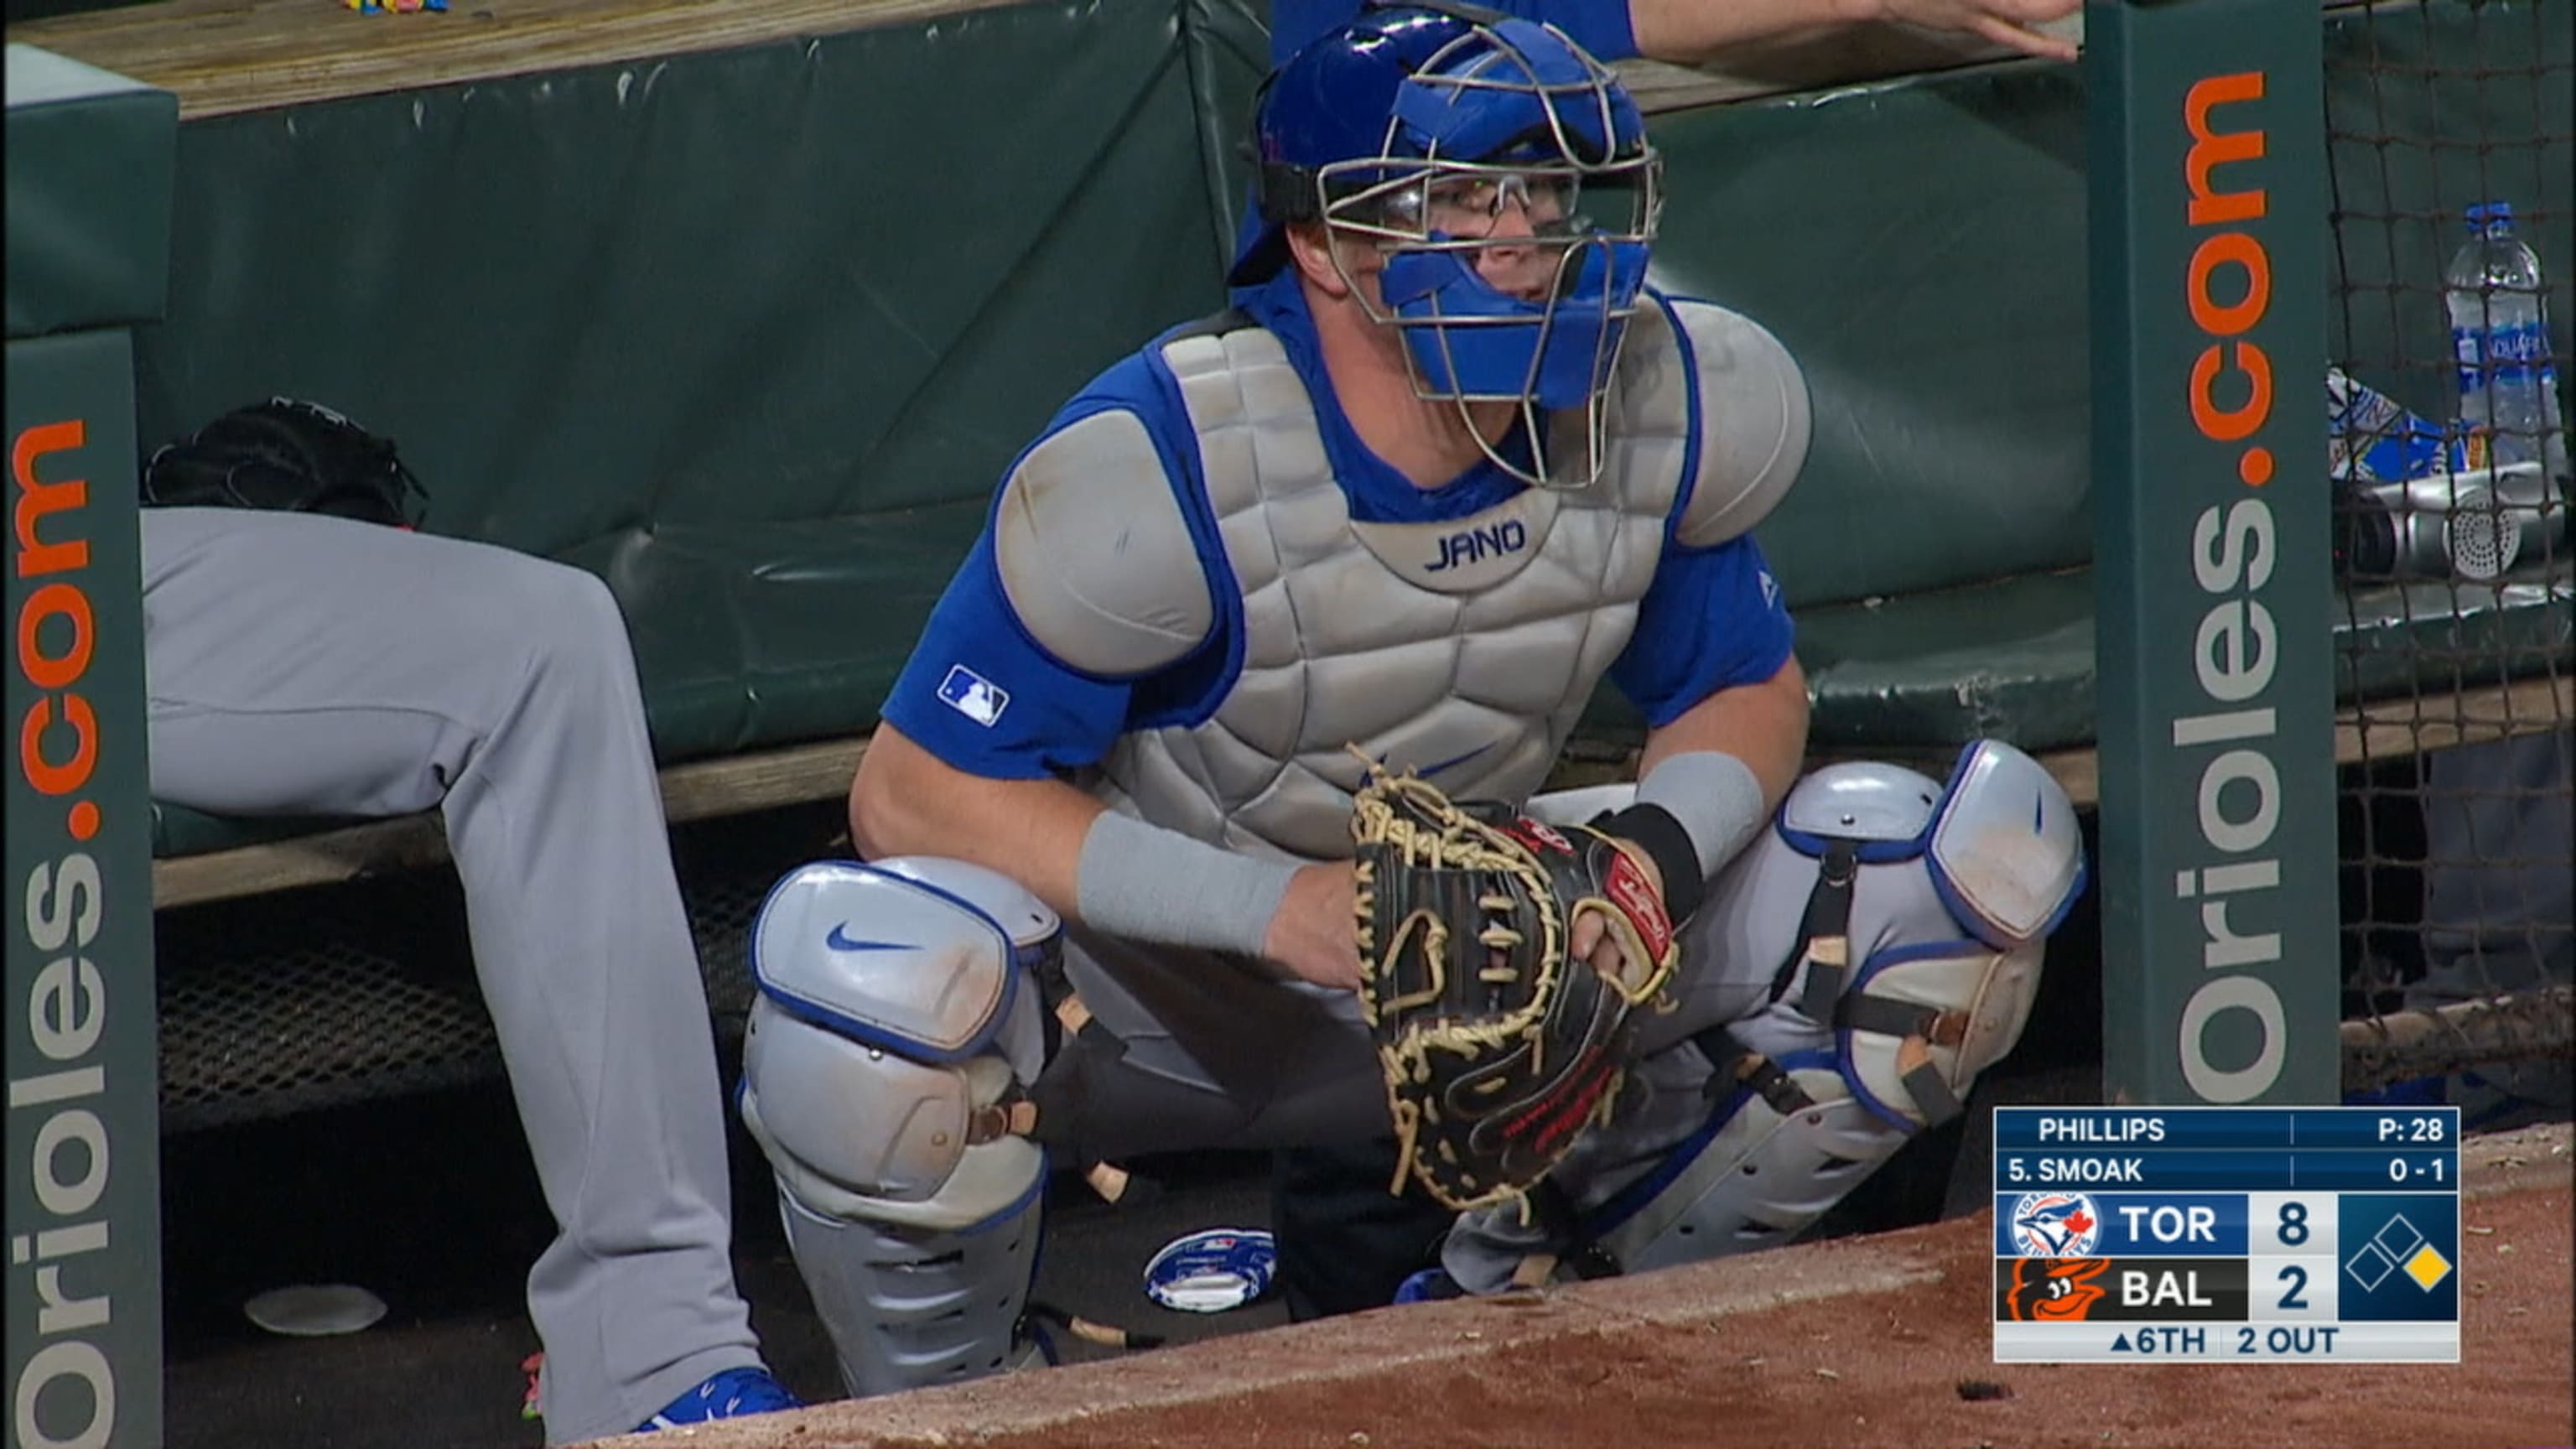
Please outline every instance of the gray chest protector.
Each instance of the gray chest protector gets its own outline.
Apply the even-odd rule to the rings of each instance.
[[[1208,719],[1124,735],[1103,762],[1094,788],[1116,807],[1199,838],[1256,853],[1320,859],[1347,855],[1346,812],[1363,765],[1346,747],[1420,770],[1455,795],[1522,801],[1539,786],[1602,676],[1627,642],[1668,539],[1707,548],[1746,531],[1779,499],[1803,462],[1809,424],[1804,381],[1781,344],[1740,315],[1700,303],[1645,309],[1628,331],[1615,380],[1610,466],[1584,490],[1525,489],[1480,514],[1425,524],[1356,521],[1331,468],[1307,388],[1274,335],[1256,326],[1177,337],[1162,352],[1183,396],[1226,565],[1217,586],[1239,594],[1239,609],[1219,610],[1142,425],[1129,414],[1096,414],[1050,436],[1006,482],[996,530],[996,560],[1013,607],[1036,640],[1068,663],[1094,673],[1138,675],[1182,657],[1229,611],[1240,618],[1241,670]],[[1122,577],[1080,577],[1114,566]]]

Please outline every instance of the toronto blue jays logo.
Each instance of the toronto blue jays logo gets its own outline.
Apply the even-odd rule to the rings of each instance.
[[[2029,1257],[2089,1257],[2100,1239],[2101,1219],[2091,1199],[2082,1193],[2025,1194],[2015,1203],[2011,1217],[2013,1241],[2020,1254]]]

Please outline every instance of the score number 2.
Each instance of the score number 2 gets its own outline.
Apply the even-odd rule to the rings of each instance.
[[[2280,1269],[2275,1281],[2290,1285],[2281,1293],[2277,1306],[2285,1310],[2306,1310],[2310,1305],[2303,1296],[2308,1282],[2307,1269],[2296,1265],[2289,1265]]]

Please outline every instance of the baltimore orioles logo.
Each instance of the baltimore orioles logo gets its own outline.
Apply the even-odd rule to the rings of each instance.
[[[2107,1290],[2091,1282],[2110,1267],[2109,1259],[2039,1259],[2021,1258],[2013,1260],[2012,1282],[2005,1305],[2012,1322],[2057,1322],[2086,1320],[2094,1303],[2107,1296]]]

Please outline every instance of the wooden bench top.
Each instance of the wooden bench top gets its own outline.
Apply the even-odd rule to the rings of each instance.
[[[451,0],[447,13],[361,14],[334,0],[160,0],[154,3],[27,22],[9,28],[8,36],[174,92],[187,119],[806,38],[985,9],[1018,0]],[[1651,111],[1682,109],[2010,58],[2011,52],[1978,38],[1873,24],[1771,46],[1704,69],[1635,61],[1620,68],[1643,108]],[[2080,15],[2057,28],[2080,36]]]
[[[994,7],[1010,0],[451,0],[448,12],[362,14],[335,0],[162,0],[156,3],[35,21],[8,27],[9,41],[30,44],[172,91],[180,98],[182,120],[358,96],[793,40]]]
[[[150,4],[28,22],[8,28],[10,41],[33,44],[177,93],[183,119],[818,36],[989,8],[1018,0],[452,0],[446,13],[360,15],[334,0],[163,0]],[[1637,60],[1619,66],[1625,80],[1648,112],[1677,110],[2014,58],[2014,52],[1974,37],[1894,25],[1866,25],[1769,46],[1700,68]],[[2048,29],[2082,41],[2081,12]],[[2316,0],[2324,11],[2346,8],[2368,0]]]

